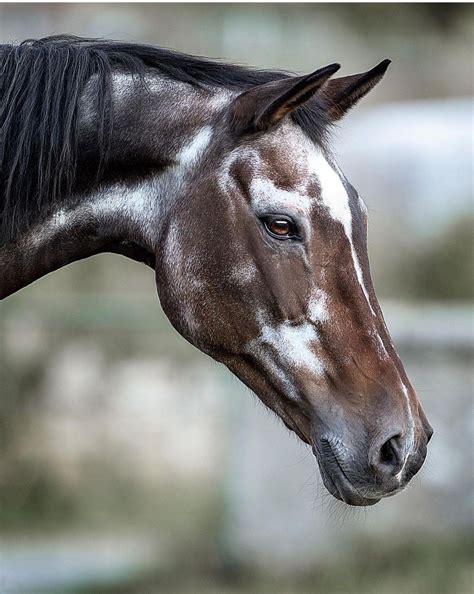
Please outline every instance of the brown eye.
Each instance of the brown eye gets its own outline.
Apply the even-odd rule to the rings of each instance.
[[[264,224],[267,231],[270,235],[276,238],[281,239],[298,239],[295,223],[290,219],[285,217],[273,216],[268,216],[263,219]]]
[[[287,235],[290,233],[291,229],[289,222],[285,220],[273,220],[268,225],[270,231],[277,235]]]

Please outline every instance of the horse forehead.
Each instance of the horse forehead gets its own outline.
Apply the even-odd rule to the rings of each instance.
[[[327,216],[343,224],[347,233],[351,212],[352,197],[347,191],[343,175],[336,163],[326,153],[322,148],[314,144],[299,127],[292,123],[281,126],[276,130],[235,149],[225,160],[221,180],[228,180],[233,186],[237,179],[240,187],[245,187],[253,207],[291,207],[295,214],[299,212],[309,215],[311,213]]]
[[[250,160],[256,167],[259,174],[265,174],[273,179],[282,187],[290,187],[294,185],[298,185],[311,174],[311,160],[321,150],[312,143],[298,126],[290,122],[286,122],[275,130],[262,136],[249,146],[250,152],[254,153]]]
[[[317,196],[318,182],[311,168],[311,153],[317,150],[299,128],[293,124],[284,124],[275,130],[239,146],[224,158],[219,174],[220,187],[228,192],[236,189],[239,195],[241,188],[245,189],[244,193],[254,207],[283,207],[292,205],[297,209],[309,213],[311,203]]]

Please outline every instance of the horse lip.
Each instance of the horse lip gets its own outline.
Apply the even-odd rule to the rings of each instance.
[[[336,485],[343,501],[349,505],[358,506],[371,506],[379,502],[381,498],[368,498],[361,495],[357,492],[341,468],[339,466],[338,469],[336,479],[332,479]]]
[[[339,500],[351,506],[371,506],[379,502],[381,498],[367,498],[358,493],[346,475],[341,467],[337,457],[333,455],[333,459],[330,461],[331,465],[331,473],[328,473],[322,460],[322,457],[317,448],[313,445],[312,449],[318,463],[322,478],[324,484],[329,493]]]

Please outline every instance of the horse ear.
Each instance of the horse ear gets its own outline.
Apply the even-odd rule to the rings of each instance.
[[[327,99],[327,113],[330,120],[335,121],[341,119],[345,114],[351,108],[380,82],[391,62],[390,60],[385,59],[372,69],[366,72],[349,76],[334,79],[328,82],[323,91]]]
[[[244,92],[237,97],[232,106],[231,123],[233,129],[239,134],[266,131],[278,125],[290,112],[310,99],[341,66],[338,64],[331,64],[308,75],[297,77],[290,77],[258,85]]]

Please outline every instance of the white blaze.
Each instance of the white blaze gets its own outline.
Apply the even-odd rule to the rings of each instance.
[[[316,155],[311,157],[314,159],[313,169],[319,180],[321,189],[321,199],[323,203],[328,209],[330,214],[333,219],[341,223],[343,227],[350,244],[351,253],[357,278],[371,311],[374,316],[376,315],[372,307],[367,290],[365,286],[362,272],[356,251],[354,246],[352,234],[352,217],[349,202],[349,197],[339,175],[328,162],[322,153],[318,151]]]
[[[404,383],[401,380],[401,386],[404,397],[406,401],[406,407],[408,427],[407,431],[406,448],[404,453],[405,457],[403,465],[399,472],[395,476],[399,481],[402,479],[404,470],[409,456],[412,452],[415,444],[415,428],[412,408],[411,403],[409,396],[408,391]]]

